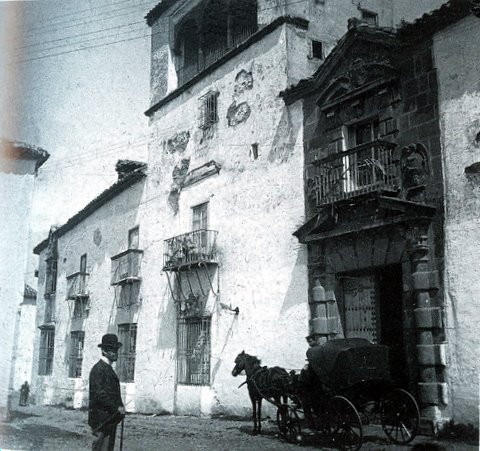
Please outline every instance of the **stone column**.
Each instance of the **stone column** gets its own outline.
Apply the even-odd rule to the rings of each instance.
[[[428,240],[428,225],[413,227],[410,231],[410,246],[409,250],[412,266],[412,285],[414,300],[414,310],[416,341],[417,361],[419,368],[418,395],[420,403],[423,423],[427,423],[436,428],[441,421],[441,414],[440,407],[448,403],[447,390],[447,385],[445,381],[446,351],[446,345],[444,341],[444,330],[442,310],[441,306],[437,304],[432,296],[438,291],[439,283],[438,270],[431,270],[430,251]]]

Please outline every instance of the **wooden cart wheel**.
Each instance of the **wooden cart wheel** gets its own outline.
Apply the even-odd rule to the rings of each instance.
[[[386,435],[393,443],[400,444],[408,444],[415,438],[418,432],[420,414],[418,405],[414,397],[408,391],[401,389],[395,389],[386,395],[382,403],[381,412],[382,427]]]
[[[338,449],[355,451],[361,448],[363,439],[362,423],[358,412],[354,405],[347,399],[341,396],[333,396],[328,403],[328,417],[331,440]]]
[[[281,435],[288,441],[292,443],[296,443],[301,442],[302,438],[301,431],[301,424],[300,419],[295,408],[287,404],[283,404],[278,407],[277,412],[277,424]]]

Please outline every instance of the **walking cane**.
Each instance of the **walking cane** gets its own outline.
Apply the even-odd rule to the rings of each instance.
[[[123,417],[121,424],[121,428],[120,445],[120,451],[123,451],[123,441],[124,425],[124,419]]]

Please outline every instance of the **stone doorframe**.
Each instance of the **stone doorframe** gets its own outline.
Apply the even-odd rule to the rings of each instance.
[[[446,350],[442,296],[436,296],[439,289],[439,276],[432,250],[434,246],[434,239],[430,217],[407,218],[395,224],[357,232],[339,233],[326,232],[324,238],[318,235],[312,236],[313,240],[305,239],[309,246],[310,287],[309,300],[310,311],[309,332],[309,343],[319,344],[329,339],[337,338],[341,331],[340,317],[335,295],[336,275],[340,273],[396,264],[402,264],[403,292],[403,317],[404,341],[409,369],[409,379],[416,382],[410,387],[416,393],[422,412],[422,418],[431,427],[437,427],[441,420],[441,408],[448,404],[448,393],[446,379]]]

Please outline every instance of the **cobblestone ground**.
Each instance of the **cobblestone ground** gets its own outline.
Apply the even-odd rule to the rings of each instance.
[[[251,435],[252,424],[249,420],[216,419],[175,416],[159,416],[132,414],[125,418],[123,451],[148,451],[152,450],[169,451],[222,451],[273,450],[277,451],[292,450],[301,451],[334,450],[329,444],[320,442],[312,443],[305,442],[301,445],[287,443],[279,437],[275,422],[268,420],[263,422],[264,429],[260,435]],[[31,406],[15,412],[12,421],[0,424],[0,451],[11,450],[41,450],[70,451],[91,449],[91,433],[86,421],[86,412],[65,409],[54,407],[39,407]],[[376,451],[387,450],[408,450],[411,446],[395,446],[388,444],[380,429],[370,427],[365,430],[365,438],[362,450]],[[478,450],[478,446],[473,446],[458,442],[441,442],[445,449],[457,451]],[[432,441],[428,437],[418,436],[413,443]],[[116,449],[120,449],[120,431],[118,431]]]

